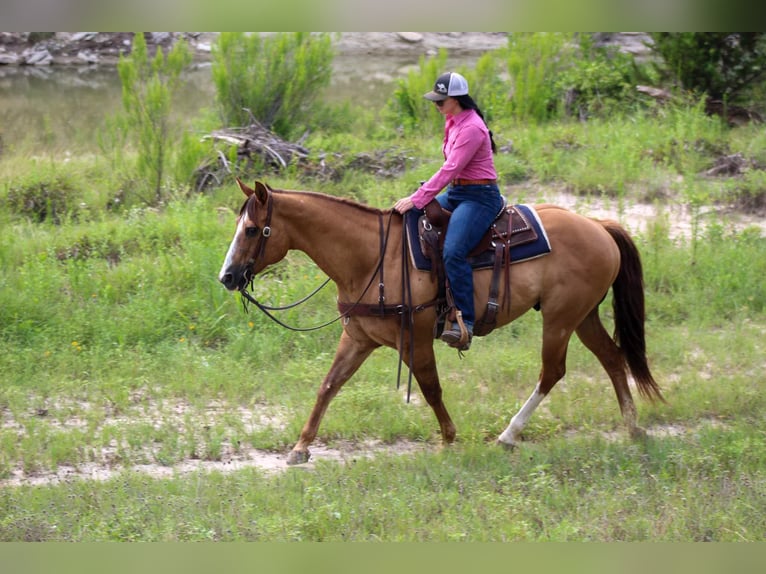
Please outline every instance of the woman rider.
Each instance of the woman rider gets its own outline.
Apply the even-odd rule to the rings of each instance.
[[[441,339],[451,345],[465,351],[470,347],[475,317],[473,293],[473,270],[466,257],[478,243],[504,204],[499,191],[493,157],[497,147],[479,108],[469,94],[468,83],[462,75],[451,72],[443,74],[436,80],[433,90],[424,95],[446,119],[442,150],[445,160],[440,169],[413,194],[397,201],[393,209],[402,214],[412,208],[423,209],[434,197],[443,208],[452,212],[444,243],[443,254],[446,272],[455,306],[468,332],[468,343],[460,344],[461,332],[458,324],[454,323],[442,332]],[[439,192],[446,187],[444,194]]]

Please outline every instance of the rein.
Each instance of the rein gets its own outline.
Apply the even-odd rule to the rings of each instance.
[[[406,402],[410,402],[412,384],[414,357],[414,313],[436,304],[437,301],[413,307],[408,260],[408,236],[405,225],[402,225],[402,291],[403,303],[399,305],[385,305],[383,272],[385,255],[387,250],[394,210],[392,210],[384,233],[383,216],[379,214],[380,256],[378,263],[362,293],[354,303],[338,303],[340,314],[331,320],[316,326],[305,328],[290,326],[273,315],[270,311],[281,311],[290,309],[306,302],[330,282],[329,277],[317,288],[307,296],[289,305],[277,307],[262,304],[247,291],[248,284],[252,290],[254,278],[252,274],[248,273],[247,281],[239,290],[245,312],[249,311],[247,303],[251,303],[273,321],[286,329],[296,332],[307,332],[322,329],[343,318],[347,319],[353,315],[373,315],[382,318],[391,315],[400,315],[401,319],[398,369],[397,374],[397,390],[400,386],[403,358],[402,350],[404,346],[405,331],[409,332],[409,365]],[[253,264],[264,254],[267,241],[271,234],[271,219],[273,208],[273,194],[269,193],[265,226],[262,231]],[[372,285],[377,274],[379,294],[377,305],[361,305],[361,301]]]
[[[401,315],[400,339],[400,346],[397,379],[397,388],[398,390],[401,377],[401,371],[403,358],[401,349],[403,348],[405,325],[405,320],[407,323],[407,329],[409,333],[409,363],[407,392],[406,403],[410,402],[412,379],[412,366],[414,363],[414,313],[412,307],[412,296],[409,269],[407,264],[408,256],[408,235],[406,226],[403,222],[402,229],[402,251],[401,255],[402,265],[402,295],[404,307],[409,311]]]
[[[248,312],[248,302],[253,304],[268,317],[281,326],[295,332],[306,332],[318,330],[328,326],[341,319],[350,316],[352,312],[359,304],[372,285],[376,275],[380,275],[379,288],[379,307],[383,309],[385,298],[383,291],[384,286],[383,279],[383,264],[388,241],[393,213],[392,211],[384,234],[382,216],[380,216],[380,238],[381,246],[380,259],[368,283],[356,301],[334,318],[322,324],[313,327],[303,328],[290,326],[283,322],[273,315],[270,311],[279,311],[288,310],[306,302],[331,281],[329,277],[311,293],[293,304],[277,307],[262,304],[247,291],[248,284],[252,288],[254,277],[250,276],[246,284],[239,289],[244,310]],[[260,242],[256,249],[257,257],[254,262],[263,255],[267,239],[271,233],[270,225],[272,209],[272,200],[270,193],[266,224],[263,230]]]
[[[295,332],[305,332],[317,330],[328,326],[341,318],[341,315],[323,324],[308,328],[294,327],[286,324],[272,314],[270,311],[281,311],[293,308],[305,302],[316,294],[329,283],[330,278],[327,278],[322,284],[311,293],[302,299],[292,304],[286,306],[276,307],[260,304],[247,290],[245,285],[239,291],[241,295],[244,311],[248,312],[248,302],[253,304],[268,317],[281,326]],[[252,286],[253,279],[248,283]]]

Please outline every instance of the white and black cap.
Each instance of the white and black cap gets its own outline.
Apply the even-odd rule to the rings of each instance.
[[[448,72],[439,76],[434,85],[433,90],[424,94],[424,98],[433,101],[440,101],[444,100],[448,97],[452,97],[464,95],[469,93],[467,80],[460,74],[453,72]]]

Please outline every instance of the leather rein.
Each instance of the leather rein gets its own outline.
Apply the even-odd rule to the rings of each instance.
[[[253,304],[268,317],[281,326],[291,331],[302,332],[314,331],[328,326],[343,318],[347,322],[351,316],[369,316],[383,318],[393,316],[400,316],[401,320],[398,369],[397,374],[397,389],[400,387],[405,330],[409,331],[409,372],[406,401],[410,402],[412,379],[412,367],[414,359],[414,313],[421,311],[438,304],[438,299],[413,307],[408,260],[408,244],[409,240],[405,225],[402,225],[402,294],[405,301],[400,304],[386,304],[383,265],[389,239],[393,214],[392,209],[384,232],[383,215],[379,213],[380,257],[377,265],[364,289],[356,301],[352,303],[338,301],[339,315],[329,321],[313,327],[303,328],[288,325],[277,318],[270,312],[288,310],[306,302],[330,282],[329,277],[317,288],[307,296],[289,305],[277,307],[262,304],[247,291],[248,284],[252,290],[254,275],[249,269],[246,274],[246,283],[239,289],[244,310],[248,312],[248,302]],[[269,191],[265,225],[260,234],[253,265],[264,255],[267,241],[271,234],[271,218],[273,210],[273,198]],[[362,304],[361,301],[371,287],[377,275],[379,279],[378,284],[378,304]]]

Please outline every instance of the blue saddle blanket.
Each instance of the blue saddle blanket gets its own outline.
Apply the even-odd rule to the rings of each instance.
[[[524,204],[517,204],[513,207],[523,214],[529,223],[536,231],[537,239],[531,242],[511,247],[511,264],[517,263],[545,255],[551,251],[550,243],[537,211],[531,206]],[[405,213],[405,224],[407,228],[411,257],[415,266],[418,270],[431,271],[431,261],[423,254],[418,233],[418,222],[424,211],[416,209],[411,209]],[[494,263],[494,251],[489,250],[468,258],[473,269],[479,269],[492,267]]]

